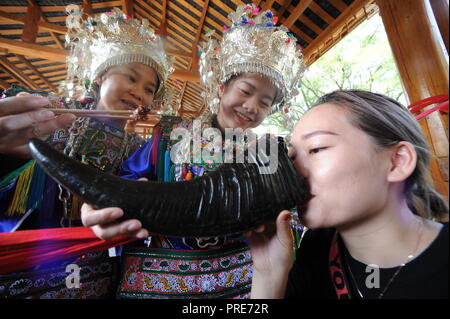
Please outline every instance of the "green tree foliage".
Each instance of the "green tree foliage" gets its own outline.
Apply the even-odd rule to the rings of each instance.
[[[268,117],[263,124],[263,129],[282,135],[287,135],[291,133],[296,122],[304,113],[309,108],[323,95],[338,89],[362,89],[385,94],[406,105],[406,100],[398,73],[381,18],[377,14],[369,20],[365,21],[319,59],[306,71],[301,84],[300,93],[295,103],[288,112],[279,112]]]

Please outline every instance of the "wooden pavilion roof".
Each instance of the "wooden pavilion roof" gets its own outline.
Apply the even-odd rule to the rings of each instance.
[[[221,39],[224,25],[230,25],[226,15],[236,9],[238,5],[252,2],[237,0],[163,0],[139,1],[128,0],[108,1],[88,0],[76,1],[54,0],[2,0],[0,4],[0,88],[8,88],[14,83],[33,89],[56,91],[59,84],[66,76],[64,36],[66,31],[65,21],[67,16],[65,10],[67,5],[76,4],[87,13],[96,15],[108,11],[115,7],[121,8],[128,16],[148,19],[153,28],[166,37],[170,54],[176,56],[175,71],[171,77],[168,85],[175,88],[181,98],[178,114],[184,117],[194,117],[201,113],[205,106],[201,97],[201,88],[199,84],[197,46],[200,41],[208,39],[205,34],[211,30],[215,30],[214,37]],[[283,24],[294,33],[303,49],[307,65],[311,64],[359,24],[379,10],[374,0],[264,0],[255,2],[263,10],[271,9],[275,15],[279,17],[279,24]]]

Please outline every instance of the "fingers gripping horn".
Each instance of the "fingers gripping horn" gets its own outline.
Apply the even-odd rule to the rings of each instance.
[[[279,141],[277,149],[278,153],[276,172],[262,175],[260,158],[248,160],[243,163],[224,164],[219,168],[193,180],[178,182],[145,182],[126,179],[99,171],[66,156],[39,139],[32,139],[29,143],[31,153],[41,167],[54,179],[74,194],[96,208],[119,207],[124,211],[123,219],[138,219],[150,232],[168,236],[187,237],[199,237],[220,236],[246,231],[276,218],[279,212],[284,209],[290,209],[309,199],[309,189],[305,179],[298,174],[287,154],[284,142]]]

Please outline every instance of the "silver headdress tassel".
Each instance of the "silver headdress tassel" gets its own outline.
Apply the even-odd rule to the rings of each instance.
[[[277,89],[277,96],[272,107],[271,113],[288,108],[298,92],[298,85],[305,68],[303,61],[303,56],[295,38],[284,26],[276,27],[277,19],[270,10],[260,13],[258,8],[252,4],[238,6],[237,11],[227,15],[233,24],[229,27],[224,27],[223,38],[220,42],[214,39],[210,39],[201,47],[200,66],[200,81],[205,88],[204,97],[212,113],[217,113],[219,104],[218,91],[219,85],[227,82],[232,76],[244,73],[258,73],[270,79]]]
[[[136,62],[151,66],[156,72],[160,82],[155,97],[155,101],[163,96],[164,87],[168,77],[173,71],[173,59],[166,54],[162,38],[149,26],[149,21],[145,19],[141,20],[129,18],[115,7],[112,12],[105,13],[94,17],[83,15],[78,12],[70,12],[69,19],[71,14],[76,14],[77,23],[68,28],[66,36],[66,46],[70,46],[71,50],[67,59],[68,71],[68,76],[61,88],[64,95],[71,97],[78,97],[88,89],[92,83],[112,66]]]
[[[179,95],[173,87],[171,87],[166,89],[164,97],[162,101],[160,109],[159,114],[167,116],[176,116],[177,111],[179,108],[181,102],[180,99]]]

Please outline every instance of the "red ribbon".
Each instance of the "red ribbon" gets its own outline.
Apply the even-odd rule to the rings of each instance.
[[[441,103],[440,104],[415,116],[416,119],[419,120],[425,117],[433,112],[438,111],[438,110],[442,112],[449,113],[449,94],[441,94],[443,95],[438,95],[427,98],[416,102],[408,106],[408,110],[409,108],[412,114],[416,113],[424,108],[429,105],[437,103]]]
[[[106,249],[132,242],[139,239],[125,236],[119,236],[109,240],[101,240],[87,227],[72,227],[70,228],[56,228],[33,230],[26,230],[0,234],[0,274],[20,271],[41,264],[59,259],[79,256],[89,252]]]

